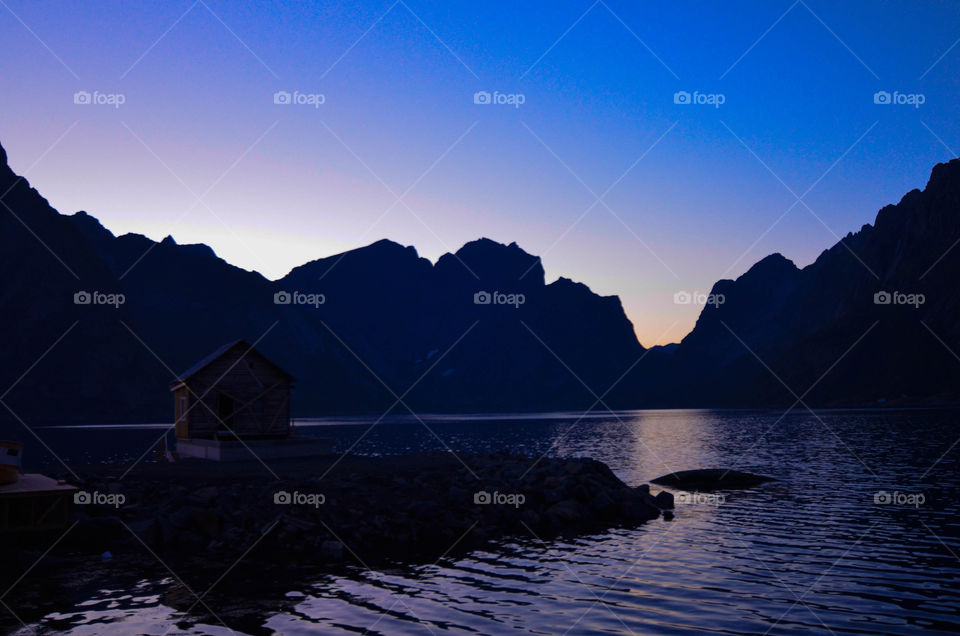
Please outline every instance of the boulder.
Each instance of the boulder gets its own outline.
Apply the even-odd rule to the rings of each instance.
[[[193,517],[194,524],[209,538],[214,539],[218,537],[220,533],[220,519],[216,512],[212,510],[207,509],[194,512]]]
[[[219,492],[217,486],[207,486],[199,489],[190,494],[188,498],[191,502],[203,505],[210,505],[218,496]]]
[[[554,504],[547,509],[547,516],[553,520],[565,524],[571,524],[579,522],[583,518],[584,508],[578,501],[571,499],[567,499]]]
[[[660,509],[668,510],[674,508],[674,496],[672,493],[665,491],[660,491],[655,497],[655,502]]]
[[[736,489],[753,487],[775,479],[771,477],[738,471],[722,469],[699,469],[674,472],[651,480],[655,484],[688,490]]]

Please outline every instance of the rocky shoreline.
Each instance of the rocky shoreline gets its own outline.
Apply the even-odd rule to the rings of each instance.
[[[539,542],[557,536],[570,537],[620,527],[635,527],[659,518],[672,519],[673,496],[665,491],[653,496],[647,484],[632,487],[619,480],[604,463],[590,459],[535,458],[502,454],[457,457],[448,452],[376,457],[347,456],[271,462],[269,468],[254,461],[224,464],[199,461],[141,464],[127,474],[125,466],[96,466],[77,469],[80,479],[48,469],[47,475],[63,478],[79,488],[68,531],[6,537],[0,545],[0,583],[15,590],[6,602],[14,603],[22,621],[38,620],[48,612],[49,598],[68,608],[104,585],[126,589],[159,580],[164,604],[208,620],[223,620],[250,633],[262,633],[261,615],[291,601],[284,595],[294,586],[356,566],[382,569],[415,568],[491,545],[498,539]],[[214,616],[207,602],[219,608]]]
[[[449,453],[428,453],[419,455],[289,460],[268,468],[255,462],[231,464],[191,461],[174,464],[144,464],[119,480],[119,467],[96,467],[82,474],[72,514],[76,525],[63,539],[61,548],[75,554],[115,556],[147,549],[167,561],[223,568],[240,558],[269,567],[290,565],[316,567],[351,562],[367,565],[387,561],[425,562],[481,546],[491,540],[514,535],[550,538],[638,525],[671,514],[673,496],[665,491],[653,497],[647,484],[632,487],[622,482],[604,463],[590,459],[533,458],[506,454],[456,457]]]

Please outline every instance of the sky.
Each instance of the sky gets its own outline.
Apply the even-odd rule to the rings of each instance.
[[[563,276],[585,283],[600,295],[618,295],[644,346],[678,341],[693,327],[701,306],[674,302],[678,291],[706,293],[720,278],[736,278],[762,257],[777,251],[804,267],[841,237],[873,221],[878,209],[926,183],[933,165],[953,158],[960,147],[960,14],[954,2],[891,1],[633,2],[614,0],[533,3],[400,1],[235,3],[218,0],[148,2],[0,2],[0,137],[11,162],[63,214],[85,209],[112,231],[207,245],[232,264],[278,279],[296,265],[387,238],[413,247],[432,260],[480,236],[518,245],[543,259],[548,282]]]

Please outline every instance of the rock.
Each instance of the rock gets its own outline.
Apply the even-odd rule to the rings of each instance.
[[[192,524],[194,515],[199,509],[191,507],[185,507],[177,510],[169,515],[169,522],[176,528],[185,528]]]
[[[560,476],[554,475],[548,475],[543,482],[543,487],[548,490],[556,490],[560,488],[563,484],[563,480]]]
[[[140,520],[129,523],[130,530],[136,534],[144,543],[151,547],[157,547],[160,542],[160,527],[156,519],[151,519]]]
[[[667,510],[674,508],[674,496],[672,493],[665,491],[661,491],[654,498],[658,507]]]
[[[650,481],[656,484],[689,490],[710,490],[724,488],[750,488],[775,479],[770,477],[732,470],[718,469],[699,469],[695,470],[680,471],[661,476]]]
[[[159,544],[165,546],[171,546],[175,545],[179,531],[177,527],[170,521],[169,517],[163,517],[158,520],[159,532]]]
[[[306,520],[300,519],[291,515],[283,515],[281,518],[282,523],[286,526],[299,530],[307,531],[311,531],[316,528],[317,524]]]
[[[647,502],[642,499],[627,499],[620,502],[617,507],[620,517],[627,521],[634,522],[640,522],[655,519],[659,517],[661,512],[659,507]]]
[[[541,522],[541,516],[535,510],[527,508],[520,515],[521,520],[529,526],[534,528],[538,526]]]
[[[343,545],[341,542],[334,540],[325,540],[321,543],[320,550],[320,556],[324,561],[333,562],[339,562],[343,560]]]
[[[207,544],[199,532],[191,529],[187,529],[180,532],[177,539],[177,549],[187,553],[198,552]]]
[[[576,500],[569,499],[558,502],[547,509],[547,514],[552,520],[559,521],[565,524],[570,524],[579,522],[583,517],[583,506]]]
[[[218,514],[212,510],[207,509],[203,510],[199,510],[193,513],[193,522],[208,538],[217,538],[220,533],[221,522]]]
[[[656,498],[648,492],[642,492],[638,494],[638,498],[643,501],[648,505],[653,507],[660,508],[660,506]]]
[[[532,458],[488,455],[467,459],[481,479],[458,467],[446,454],[408,458],[375,458],[363,462],[363,472],[334,473],[317,486],[317,474],[307,466],[291,472],[285,481],[273,483],[240,472],[230,484],[211,474],[208,480],[169,476],[124,482],[124,495],[140,505],[119,510],[138,538],[179,567],[179,560],[205,560],[204,553],[219,561],[238,558],[244,549],[262,539],[262,548],[248,558],[260,566],[281,568],[310,561],[316,566],[350,561],[353,549],[366,560],[433,560],[472,527],[459,549],[518,533],[527,534],[525,525],[544,538],[639,524],[659,517],[667,495],[654,498],[646,484],[633,489],[624,483],[603,463],[587,459],[543,458],[531,471]],[[110,549],[118,557],[143,546],[108,511],[77,506],[72,515],[82,520],[66,541],[92,557]],[[274,505],[274,491],[323,492],[327,497],[323,506]],[[520,507],[504,504],[501,498],[482,506],[473,502],[478,489],[502,495],[523,494],[525,501]],[[107,482],[88,487],[103,491]],[[107,530],[115,526],[120,536],[112,536]],[[326,530],[326,524],[335,529],[336,537]],[[421,494],[411,498],[411,490]]]
[[[616,508],[616,502],[611,496],[604,492],[600,492],[590,500],[590,508],[604,515],[610,514]]]
[[[188,498],[191,502],[203,505],[208,505],[218,498],[219,492],[217,486],[207,486],[199,489],[190,494]]]

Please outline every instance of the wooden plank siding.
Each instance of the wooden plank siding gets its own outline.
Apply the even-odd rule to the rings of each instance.
[[[258,352],[244,343],[237,344],[173,387],[175,406],[175,429],[177,438],[215,438],[219,432],[222,438],[231,438],[230,431],[243,438],[276,438],[289,436],[290,430],[290,394],[292,378]]]

